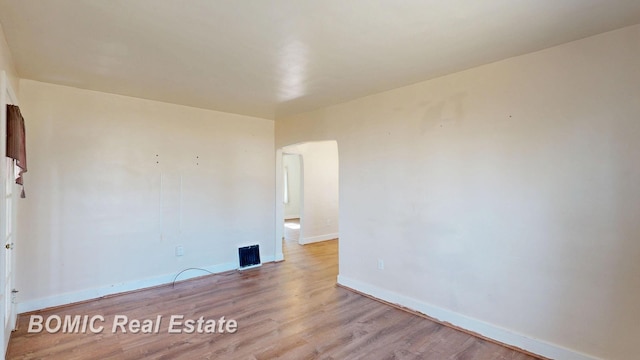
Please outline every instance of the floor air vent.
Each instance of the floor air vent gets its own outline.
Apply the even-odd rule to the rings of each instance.
[[[259,245],[250,245],[252,246],[241,247],[238,249],[239,255],[239,267],[241,270],[256,267],[261,265],[260,255],[259,250]]]

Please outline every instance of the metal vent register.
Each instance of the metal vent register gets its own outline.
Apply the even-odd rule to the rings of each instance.
[[[238,249],[239,255],[239,269],[245,269],[260,266],[261,264],[259,248],[259,245],[250,245],[252,246],[241,247]]]

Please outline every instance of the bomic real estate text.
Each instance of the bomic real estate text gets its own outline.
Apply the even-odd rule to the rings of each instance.
[[[126,315],[114,315],[110,326],[103,315],[66,315],[62,316],[52,315],[45,318],[40,315],[30,315],[28,333],[39,333],[43,331],[50,333],[100,333],[109,328],[112,333],[153,334],[159,334],[163,320],[163,315],[158,315],[154,318],[148,319],[131,319]],[[192,333],[205,334],[214,334],[235,333],[238,328],[237,320],[227,319],[223,316],[217,319],[209,319],[202,316],[196,319],[190,318],[185,319],[185,315],[170,315],[168,323],[167,333],[172,334]]]

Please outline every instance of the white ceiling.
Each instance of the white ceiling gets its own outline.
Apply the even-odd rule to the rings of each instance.
[[[640,23],[640,0],[277,0],[0,0],[0,19],[20,76],[28,79],[272,119],[337,103],[428,79],[630,25]]]

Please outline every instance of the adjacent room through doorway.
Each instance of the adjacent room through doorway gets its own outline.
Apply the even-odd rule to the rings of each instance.
[[[339,238],[339,201],[338,196],[339,178],[338,174],[339,168],[338,147],[336,141],[319,141],[302,143],[284,147],[281,151],[282,160],[278,168],[282,180],[278,185],[277,193],[283,204],[282,209],[278,217],[276,226],[282,230],[276,241],[292,241],[297,242],[301,245],[335,239]]]

